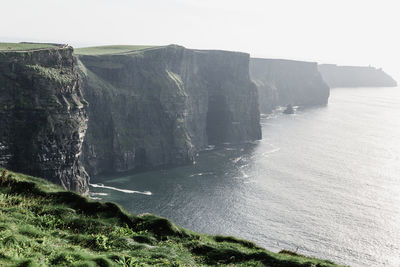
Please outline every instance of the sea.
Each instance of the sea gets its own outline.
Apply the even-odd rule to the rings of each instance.
[[[195,164],[163,170],[98,177],[91,179],[91,198],[116,202],[133,213],[152,213],[168,218],[179,225],[201,233],[231,235],[250,240],[267,249],[276,252],[285,249],[309,256],[327,259],[339,264],[354,266],[400,266],[400,87],[386,88],[333,88],[327,106],[304,109],[298,108],[294,115],[285,115],[280,108],[272,114],[261,116],[263,140],[238,145],[228,144],[209,148],[198,154]]]

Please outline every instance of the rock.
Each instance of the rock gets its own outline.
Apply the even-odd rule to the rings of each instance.
[[[390,76],[381,69],[373,68],[375,67],[345,66],[339,66],[332,64],[320,64],[319,68],[324,80],[328,83],[330,87],[397,87],[397,82]]]
[[[249,80],[249,54],[235,52],[191,50],[180,46],[170,46],[134,51],[122,54],[80,55],[80,71],[84,84],[84,96],[89,102],[89,121],[87,135],[85,139],[83,161],[90,174],[138,170],[191,163],[196,152],[203,149],[209,144],[236,143],[260,139],[261,133],[256,86]]]
[[[73,54],[73,48],[60,46],[54,48],[23,51],[0,51],[0,119],[1,123],[0,132],[0,165],[13,170],[44,178],[62,185],[65,189],[77,191],[84,194],[88,192],[88,176],[79,160],[83,139],[87,126],[86,103],[81,93],[79,78],[76,69],[76,59]]]
[[[311,62],[306,62],[289,60],[275,59],[251,58],[250,63],[250,72],[251,78],[257,86],[259,94],[259,99],[260,111],[263,113],[269,113],[278,106],[282,106],[288,103],[299,106],[306,106],[325,105],[329,99],[330,90],[328,86],[323,80],[319,72],[317,63]]]

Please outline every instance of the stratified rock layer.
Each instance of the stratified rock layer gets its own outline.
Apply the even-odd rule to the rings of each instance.
[[[87,116],[84,108],[85,102],[81,93],[79,79],[76,69],[76,59],[73,55],[73,47],[62,46],[54,48],[26,51],[0,52],[0,157],[0,165],[12,170],[46,178],[51,181],[62,185],[65,189],[77,191],[84,194],[88,192],[88,177],[79,160],[81,148],[87,125]]]
[[[91,55],[80,55],[80,67],[84,85],[84,94],[89,103],[89,121],[87,134],[84,144],[84,163],[90,174],[134,170],[170,165],[178,165],[192,162],[195,153],[210,144],[218,144],[226,142],[237,143],[261,138],[256,86],[249,80],[249,54],[235,52],[190,50],[176,45],[165,46],[121,54]]]
[[[306,106],[323,105],[327,103],[330,92],[330,88],[323,80],[319,72],[317,63],[311,62],[306,62],[289,60],[275,59],[251,58],[250,63],[250,76],[257,86],[259,94],[260,111],[263,113],[269,113],[277,106],[285,106],[289,104],[300,106]]]
[[[397,82],[390,76],[381,69],[373,68],[375,67],[344,66],[340,66],[332,64],[319,64],[319,69],[324,79],[330,87],[393,87],[397,86]]]

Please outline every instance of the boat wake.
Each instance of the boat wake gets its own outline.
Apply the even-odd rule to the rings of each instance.
[[[153,194],[149,191],[138,191],[123,189],[118,188],[109,186],[105,186],[104,184],[88,184],[91,186],[97,188],[103,188],[117,191],[125,193],[134,194],[151,195]]]
[[[108,194],[109,193],[104,193],[94,192],[90,192],[90,195],[93,196],[107,196]]]
[[[281,150],[282,149],[272,144],[270,144],[268,145],[272,148],[269,150],[268,150],[263,153],[262,152],[262,156],[269,156],[267,155],[275,153],[277,152]]]

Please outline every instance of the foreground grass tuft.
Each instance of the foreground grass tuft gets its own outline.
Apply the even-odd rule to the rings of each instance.
[[[288,251],[273,253],[259,247],[254,243],[233,237],[204,235],[193,232],[175,225],[169,220],[148,214],[142,215],[134,215],[125,211],[116,204],[96,202],[71,192],[64,191],[59,187],[44,180],[8,171],[8,176],[0,181],[0,266],[208,266],[319,266],[338,266],[330,262],[307,257]],[[4,170],[0,168],[0,174]]]

